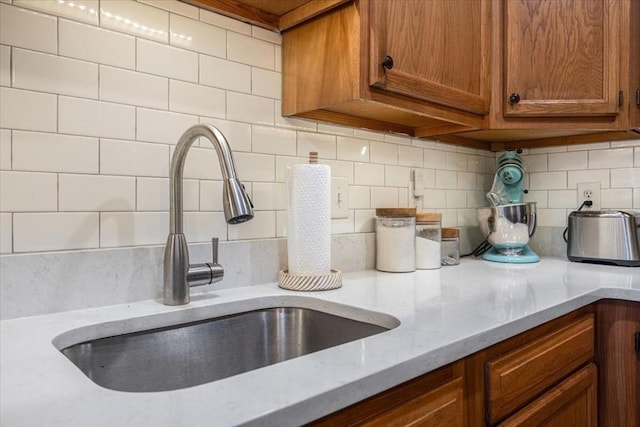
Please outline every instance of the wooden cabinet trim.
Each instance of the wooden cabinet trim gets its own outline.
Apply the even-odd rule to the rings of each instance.
[[[555,415],[575,404],[579,416],[571,415],[566,415],[562,418],[555,418],[553,425],[562,425],[564,421],[568,423],[563,425],[579,425],[581,427],[595,427],[597,423],[597,368],[592,362],[577,372],[525,407],[516,414],[499,424],[500,427],[522,427],[542,425]],[[582,402],[576,402],[581,398]]]
[[[487,363],[486,368],[487,381],[486,386],[488,418],[492,422],[499,421],[555,383],[594,357],[594,340],[595,335],[594,316],[590,315]]]

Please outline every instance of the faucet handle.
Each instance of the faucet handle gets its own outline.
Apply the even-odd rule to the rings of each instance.
[[[218,252],[219,242],[219,238],[215,237],[211,238],[212,244],[212,263],[214,264],[218,264]]]

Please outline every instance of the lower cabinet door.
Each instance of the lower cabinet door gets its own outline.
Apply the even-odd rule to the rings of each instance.
[[[590,363],[532,402],[503,422],[498,426],[505,427],[525,426],[566,427],[597,427],[597,369],[595,365]]]

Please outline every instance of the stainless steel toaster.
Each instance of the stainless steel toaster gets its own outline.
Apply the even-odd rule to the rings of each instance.
[[[570,261],[599,263],[626,266],[640,266],[640,211],[602,210],[604,211],[575,211],[570,214],[568,220],[568,233],[567,256]]]

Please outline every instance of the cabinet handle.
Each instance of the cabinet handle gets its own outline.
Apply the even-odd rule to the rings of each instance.
[[[392,69],[394,65],[393,59],[392,57],[387,55],[387,57],[386,55],[382,64],[383,68],[388,69]]]
[[[520,95],[517,93],[512,93],[509,97],[509,102],[512,104],[516,104],[520,102]]]
[[[636,92],[636,105],[640,107],[640,89],[637,89]]]
[[[635,343],[635,351],[640,353],[640,332],[636,332],[635,335],[634,339]]]

